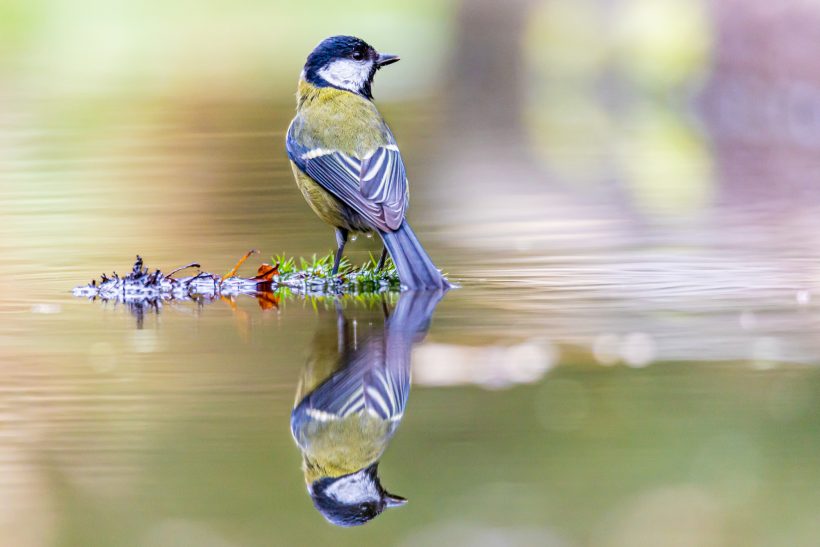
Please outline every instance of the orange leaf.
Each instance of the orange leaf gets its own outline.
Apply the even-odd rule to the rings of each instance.
[[[257,275],[250,280],[261,282],[271,282],[275,276],[279,275],[278,263],[272,266],[272,265],[263,263],[257,270]]]

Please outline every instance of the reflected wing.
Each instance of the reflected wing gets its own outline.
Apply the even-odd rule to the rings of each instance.
[[[290,131],[287,138],[287,148],[290,159],[304,172],[324,188],[349,206],[366,219],[374,227],[384,231],[391,231],[398,228],[404,218],[407,204],[407,182],[406,171],[397,145],[389,144],[378,148],[370,155],[362,159],[334,150],[320,149],[306,149],[295,142]]]
[[[293,412],[293,419],[300,421],[305,418],[321,421],[344,419],[350,415],[366,411],[384,420],[397,420],[401,418],[405,408],[409,392],[410,382],[409,359],[404,359],[399,363],[385,365],[385,353],[384,340],[379,337],[357,351],[353,361],[341,371],[335,374],[301,401]]]

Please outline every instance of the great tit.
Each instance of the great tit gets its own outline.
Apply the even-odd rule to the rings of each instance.
[[[443,291],[407,291],[402,294],[392,314],[369,332],[354,332],[339,305],[334,323],[320,326],[314,339],[311,355],[304,368],[297,390],[296,403],[291,415],[291,433],[302,454],[304,478],[315,507],[330,523],[340,526],[354,526],[366,523],[389,508],[406,504],[405,498],[388,493],[382,486],[378,474],[379,460],[403,418],[410,388],[410,356],[412,345],[423,337],[429,326],[430,320]]]
[[[287,131],[286,148],[298,186],[313,211],[325,222],[335,227],[337,247],[332,273],[336,274],[350,232],[376,232],[381,236],[384,246],[379,264],[383,266],[388,251],[396,266],[402,286],[409,289],[442,289],[450,286],[419,242],[405,218],[409,198],[406,171],[395,138],[372,100],[372,82],[377,70],[399,60],[399,56],[380,53],[361,39],[350,36],[335,36],[323,40],[308,57],[297,86],[297,112]]]

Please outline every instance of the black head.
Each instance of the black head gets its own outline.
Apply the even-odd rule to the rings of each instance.
[[[381,486],[377,473],[378,462],[366,468],[345,476],[333,478],[324,478],[316,481],[310,485],[309,490],[315,507],[329,522],[337,526],[348,527],[361,525],[366,523],[382,513],[386,508],[397,507],[405,504],[407,500],[389,493]]]
[[[371,92],[373,77],[378,69],[399,60],[399,56],[378,53],[374,48],[359,38],[348,36],[335,36],[323,40],[308,56],[304,69],[304,78],[313,85],[320,87],[333,87],[353,92],[372,100]]]

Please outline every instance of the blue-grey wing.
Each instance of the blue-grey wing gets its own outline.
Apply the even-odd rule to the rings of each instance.
[[[297,143],[289,129],[286,144],[289,158],[305,173],[324,188],[349,206],[363,217],[375,228],[385,231],[392,231],[400,226],[405,216],[408,200],[408,188],[406,172],[399,150],[395,144],[389,144],[377,148],[369,155],[361,159],[338,151],[319,148],[309,149]]]
[[[383,419],[390,420],[396,420],[401,418],[405,410],[410,388],[410,366],[409,355],[390,356],[390,348],[387,348],[386,366],[372,368],[364,382],[364,408]]]
[[[408,200],[408,188],[406,170],[399,149],[394,145],[388,145],[376,149],[373,154],[362,160],[361,165],[361,191],[365,198],[373,202],[381,204],[386,224],[393,229],[398,229],[405,216]]]
[[[368,342],[367,346],[358,350],[349,365],[332,376],[304,398],[292,412],[292,425],[308,420],[315,421],[340,420],[357,413],[367,412],[384,420],[394,421],[400,419],[406,406],[410,385],[409,357],[392,363],[386,363],[384,339],[378,338]]]

